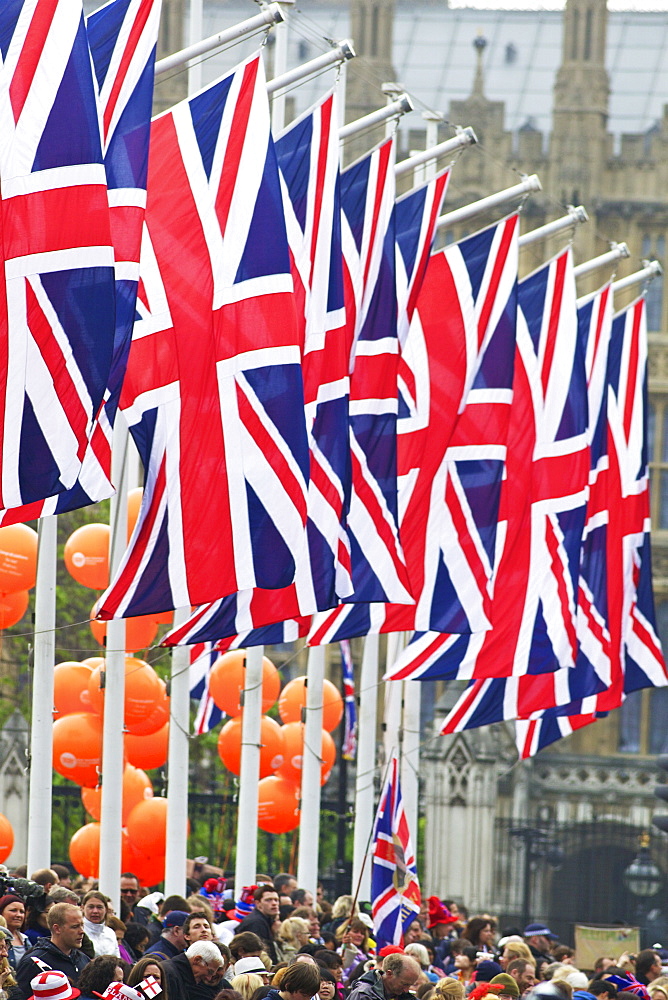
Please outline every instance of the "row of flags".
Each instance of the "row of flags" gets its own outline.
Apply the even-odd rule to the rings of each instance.
[[[158,0],[114,0],[85,21],[77,4],[21,0],[0,11],[0,106],[6,126],[0,146],[0,219],[5,272],[0,303],[7,352],[2,360],[2,524],[68,509],[110,496],[111,429],[118,407],[123,411],[146,470],[142,508],[125,556],[98,606],[101,618],[154,614],[191,604],[193,616],[165,640],[197,646],[196,665],[216,650],[306,638],[312,645],[392,630],[415,633],[388,678],[465,679],[470,684],[445,723],[447,733],[502,719],[516,720],[522,755],[618,705],[631,690],[667,683],[652,607],[645,433],[646,333],[642,298],[613,319],[611,286],[577,302],[570,248],[519,282],[517,213],[433,255],[431,251],[449,172],[396,199],[393,137],[342,171],[339,162],[337,93],[333,90],[273,140],[261,53],[150,123]]]

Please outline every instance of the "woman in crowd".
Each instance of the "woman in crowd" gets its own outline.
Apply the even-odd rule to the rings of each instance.
[[[81,1000],[97,1000],[96,994],[101,995],[112,982],[123,982],[123,969],[119,964],[118,957],[114,955],[102,955],[95,958],[85,966],[79,976],[78,987],[82,995]]]
[[[0,915],[4,917],[8,930],[12,933],[12,938],[8,953],[8,961],[15,971],[19,962],[31,947],[29,939],[24,932],[25,916],[26,912],[23,898],[14,893],[9,893],[0,898]]]
[[[461,937],[470,941],[472,946],[478,951],[493,952],[495,933],[495,923],[491,919],[484,917],[475,917],[469,920]]]
[[[250,1000],[256,989],[261,988],[264,984],[262,978],[258,975],[249,973],[236,976],[230,981],[231,988],[236,991],[246,1000]]]
[[[343,958],[343,980],[344,983],[351,972],[360,962],[364,962],[369,957],[369,930],[366,924],[359,917],[355,917],[348,923],[342,923],[336,931],[336,937],[341,942],[337,951]]]
[[[307,944],[309,940],[309,924],[307,920],[299,917],[290,916],[280,924],[280,928],[278,932],[278,937],[275,943],[279,957],[283,961],[289,962],[292,957],[297,954],[300,948]]]
[[[127,978],[127,984],[131,986],[136,987],[145,979],[150,976],[154,977],[158,982],[162,990],[160,1000],[169,1000],[166,978],[163,974],[162,963],[151,955],[147,955],[136,962]]]

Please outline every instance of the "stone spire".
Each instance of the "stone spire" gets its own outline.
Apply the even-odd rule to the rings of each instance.
[[[350,0],[351,35],[357,56],[347,66],[346,121],[354,120],[386,104],[386,97],[381,88],[381,84],[393,81],[395,77],[392,60],[394,10],[394,0]],[[382,131],[367,137],[366,148],[382,137]],[[356,148],[356,153],[364,150]]]
[[[593,191],[608,152],[607,120],[608,116],[609,80],[605,65],[607,22],[607,0],[567,0],[564,16],[562,62],[557,74],[554,90],[554,114],[552,151],[557,173],[553,189],[556,196],[568,202],[576,203],[586,198]]]

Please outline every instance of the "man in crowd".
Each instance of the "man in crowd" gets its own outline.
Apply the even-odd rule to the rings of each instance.
[[[516,980],[519,990],[520,996],[533,987],[536,983],[536,973],[535,966],[524,959],[517,959],[510,962],[505,972]]]
[[[401,1000],[412,1000],[412,994],[408,992],[414,987],[421,973],[421,968],[415,959],[402,954],[394,953],[388,955],[383,959],[382,966],[379,970],[372,970],[360,977],[357,984],[350,994],[349,1000],[392,1000],[392,998],[401,998]]]
[[[183,924],[183,934],[185,941],[184,946],[186,948],[196,941],[201,940],[213,940],[213,933],[208,919],[204,914],[198,913],[190,913]]]
[[[158,958],[166,960],[174,958],[183,952],[186,946],[183,928],[189,913],[185,911],[171,910],[163,920],[163,930],[161,935],[155,943],[145,950],[145,955],[153,954]]]
[[[551,948],[550,942],[558,940],[557,936],[552,933],[548,927],[540,923],[531,923],[524,928],[523,936],[526,943],[534,956],[537,960],[550,962],[552,961]]]
[[[19,962],[16,975],[17,985],[15,996],[21,1000],[28,1000],[32,995],[31,981],[41,970],[35,959],[57,970],[64,972],[75,986],[78,981],[79,975],[90,960],[80,949],[84,933],[82,912],[80,908],[69,903],[56,903],[48,910],[47,923],[50,933],[50,938],[40,938],[37,944]]]
[[[162,967],[167,985],[167,992],[170,1000],[212,1000],[221,989],[230,987],[223,978],[225,969],[222,955],[218,947],[214,942],[201,940],[192,944],[187,950],[164,962]]]
[[[292,904],[291,895],[298,888],[296,879],[291,873],[279,873],[273,880],[274,887],[279,896],[280,905]]]
[[[662,975],[662,965],[660,957],[653,949],[644,949],[638,953],[636,958],[635,973],[635,977],[641,984],[646,986]]]
[[[138,901],[140,885],[137,876],[130,872],[124,872],[120,878],[120,893],[121,899],[129,908],[132,915],[134,908]]]
[[[242,920],[237,927],[237,934],[246,931],[250,931],[258,935],[264,943],[273,964],[277,963],[278,959],[273,937],[272,926],[279,913],[279,896],[272,884],[262,884],[254,891],[254,911]]]

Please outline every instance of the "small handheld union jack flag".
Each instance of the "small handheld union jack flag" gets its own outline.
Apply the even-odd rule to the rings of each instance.
[[[401,794],[397,758],[393,757],[382,793],[373,835],[371,888],[374,929],[378,949],[388,944],[401,944],[405,931],[419,912],[421,899],[415,856]]]

